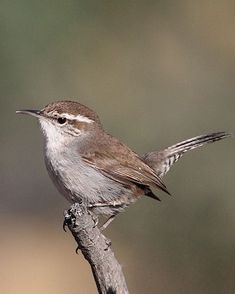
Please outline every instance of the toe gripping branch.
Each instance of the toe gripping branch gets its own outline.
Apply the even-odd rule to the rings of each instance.
[[[98,222],[98,217],[92,213],[83,205],[79,203],[75,203],[67,210],[65,210],[64,215],[63,229],[66,233],[68,228],[74,237],[77,243],[76,254],[80,248],[80,250],[86,249],[86,244],[84,247],[84,240],[89,240],[89,246],[93,246],[93,245],[96,240],[93,240],[93,236],[102,236],[106,242],[106,247],[103,249],[106,250],[111,246],[111,241],[109,240],[103,235],[101,233],[102,227],[100,230],[97,226]]]
[[[79,203],[74,203],[69,209],[64,211],[63,231],[67,232],[66,228],[68,227],[73,228],[75,229],[77,225],[76,226],[76,221],[79,216],[80,218],[83,214],[87,214],[91,215],[94,225],[93,224],[94,229],[98,224],[98,217],[93,214],[83,206]]]
[[[92,271],[97,287],[99,294],[110,293],[110,289],[114,289],[112,293],[119,293],[128,294],[125,278],[122,271],[122,268],[115,257],[111,247],[111,242],[103,235],[98,227],[94,225],[94,218],[88,209],[80,204],[76,203],[71,206],[71,208],[64,213],[64,221],[63,226],[64,230],[69,229],[73,236],[77,244],[77,252],[79,248],[83,255],[90,265],[92,269]]]

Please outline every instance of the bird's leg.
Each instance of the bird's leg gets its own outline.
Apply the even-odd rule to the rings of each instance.
[[[122,206],[123,204],[122,202],[118,201],[112,201],[108,202],[101,202],[90,204],[89,203],[88,208],[104,207],[110,206],[113,207]]]
[[[122,202],[118,201],[109,201],[111,202],[106,202],[104,203],[100,202],[88,205],[88,208],[93,209],[91,208],[102,207],[114,207],[114,208],[118,206],[122,206],[123,204]],[[100,228],[101,232],[102,231],[108,227],[109,225],[114,219],[116,215],[116,213],[114,213],[114,214],[110,216]]]
[[[112,215],[111,215],[100,228],[101,232],[102,231],[107,228],[114,219],[116,215],[116,214]]]

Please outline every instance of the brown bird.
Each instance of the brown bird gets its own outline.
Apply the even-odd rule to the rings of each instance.
[[[156,151],[148,153],[141,157],[117,139],[105,132],[97,114],[87,107],[77,102],[68,101],[52,102],[41,110],[25,110],[17,111],[17,113],[28,114],[38,118],[40,124],[45,138],[45,161],[48,172],[54,183],[61,193],[72,203],[78,202],[83,204],[96,215],[105,215],[109,217],[102,229],[106,228],[116,215],[143,195],[159,200],[158,196],[152,192],[152,188],[157,188],[169,194],[170,194],[162,180],[162,178],[169,170],[172,165],[186,152],[199,147],[207,143],[211,143],[231,136],[231,134],[224,132],[217,132],[195,137],[184,141],[160,151]]]

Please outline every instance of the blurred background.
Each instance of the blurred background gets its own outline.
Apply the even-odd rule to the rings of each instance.
[[[0,189],[0,292],[5,294],[22,293],[97,293],[89,266],[80,254],[75,254],[76,245],[70,234],[62,231],[63,211],[70,206],[56,190],[48,177],[43,161],[42,136],[34,118],[15,116],[15,110],[25,108],[41,108],[51,101],[67,98],[78,101],[94,109],[98,112],[107,131],[119,138],[140,154],[165,147],[193,136],[212,131],[235,131],[235,4],[233,0],[217,1],[121,1],[58,0],[54,1],[2,0],[0,12],[0,46],[1,126]],[[163,201],[159,203],[149,199],[142,199],[118,217],[104,233],[112,240],[112,246],[125,272],[130,293],[162,293],[166,294],[183,293],[235,293],[235,183],[234,176],[235,172],[234,139],[228,139],[185,155],[164,180],[173,197],[158,193]]]

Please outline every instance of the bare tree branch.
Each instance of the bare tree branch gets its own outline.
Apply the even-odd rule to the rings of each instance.
[[[121,267],[114,255],[113,251],[111,249],[111,243],[100,231],[97,226],[94,225],[94,221],[91,215],[83,205],[76,203],[67,211],[65,211],[65,220],[64,225],[68,227],[75,239],[78,246],[85,258],[90,264],[97,287],[99,294],[129,294]]]

